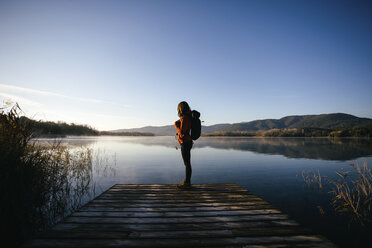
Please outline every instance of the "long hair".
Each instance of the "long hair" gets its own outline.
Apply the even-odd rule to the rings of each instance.
[[[178,116],[180,117],[184,115],[190,111],[190,108],[187,102],[183,101],[179,103],[178,106],[177,110],[178,112]]]

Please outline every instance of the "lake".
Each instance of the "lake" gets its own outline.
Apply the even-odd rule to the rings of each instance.
[[[372,165],[372,139],[288,138],[203,137],[195,142],[191,153],[192,173],[192,183],[236,183],[244,187],[286,213],[294,219],[327,237],[341,246],[347,247],[357,245],[358,240],[369,230],[354,228],[347,216],[341,216],[334,213],[329,192],[332,186],[325,181],[322,190],[307,186],[304,182],[302,173],[312,171],[318,173],[324,177],[335,180],[339,177],[335,172],[341,170],[353,172],[350,163],[361,164],[365,162]],[[83,147],[92,148],[96,157],[96,162],[92,170],[92,177],[95,188],[94,195],[99,194],[116,183],[129,184],[173,184],[181,182],[184,177],[184,167],[180,151],[177,147],[174,137],[167,136],[147,137],[117,137],[111,136],[89,137],[74,137],[61,138],[61,143],[76,149]],[[53,142],[48,139],[39,139],[43,142]]]

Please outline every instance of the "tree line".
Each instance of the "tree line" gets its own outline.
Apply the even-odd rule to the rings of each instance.
[[[77,135],[99,135],[99,131],[95,130],[95,129],[87,125],[80,125],[72,123],[73,124],[68,124],[64,122],[57,122],[57,123],[49,121],[37,121],[24,117],[20,117],[31,123],[31,127],[35,136],[54,136]]]
[[[72,135],[95,136],[103,135],[118,136],[154,136],[154,133],[144,132],[146,133],[140,132],[119,132],[103,131],[99,131],[93,128],[88,125],[70,124],[63,122],[39,121],[33,120],[26,117],[20,117],[20,121],[27,123],[32,132],[34,137],[63,137],[67,135]]]
[[[351,128],[347,128],[340,130],[336,130],[320,128],[308,128],[274,129],[263,131],[249,132],[243,131],[239,131],[223,132],[223,131],[208,133],[203,133],[202,136],[236,136],[259,137],[372,137],[372,124],[366,124],[368,125],[359,126]]]

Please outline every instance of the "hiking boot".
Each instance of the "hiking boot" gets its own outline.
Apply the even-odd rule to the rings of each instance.
[[[180,189],[187,189],[191,188],[191,183],[183,182],[182,183],[177,185],[177,188]]]

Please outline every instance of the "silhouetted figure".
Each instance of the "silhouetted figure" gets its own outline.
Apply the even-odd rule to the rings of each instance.
[[[189,106],[187,102],[183,101],[178,104],[177,112],[178,110],[178,116],[181,118],[174,123],[175,127],[177,131],[177,139],[181,146],[181,152],[185,167],[185,179],[182,183],[177,185],[178,188],[187,188],[191,187],[191,176],[192,172],[190,158],[191,160],[191,153],[190,153],[193,143],[190,133],[192,122],[191,115],[191,111]]]

